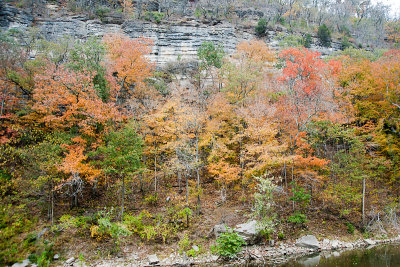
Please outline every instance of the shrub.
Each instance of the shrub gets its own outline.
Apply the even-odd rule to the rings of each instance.
[[[168,240],[176,238],[178,231],[184,228],[188,227],[189,220],[192,214],[192,210],[188,208],[182,208],[178,206],[172,206],[167,209],[167,213],[162,215],[160,214],[153,216],[148,212],[144,210],[138,216],[126,215],[124,217],[124,224],[126,225],[127,229],[136,234],[142,239],[148,241],[161,241],[165,244]]]
[[[288,221],[288,222],[298,224],[303,224],[307,222],[306,215],[299,212],[295,212],[293,215],[289,216]]]
[[[310,48],[312,43],[312,41],[311,34],[306,34],[306,36],[305,36],[303,41],[305,49],[306,48]]]
[[[100,18],[101,20],[111,12],[110,8],[102,6],[103,7],[98,7],[95,11],[96,16]]]
[[[344,36],[342,41],[341,42],[341,50],[345,50],[345,49],[353,47],[353,44],[350,42],[348,37],[346,36]]]
[[[296,47],[303,46],[304,41],[302,37],[297,35],[291,34],[288,35],[283,37],[283,36],[281,37],[279,42],[279,46],[284,47]]]
[[[191,243],[187,234],[185,234],[183,238],[179,240],[181,241],[178,242],[179,252],[179,254],[183,254],[184,252],[188,251],[191,245]]]
[[[322,46],[326,47],[330,47],[331,41],[331,33],[328,27],[324,24],[318,28],[318,37]]]
[[[311,197],[311,195],[305,192],[303,188],[296,185],[295,186],[293,189],[293,196],[289,199],[295,201],[302,209],[306,208],[310,201]]]
[[[144,18],[145,20],[154,22],[158,24],[160,24],[165,15],[165,13],[154,11],[150,12],[145,12]]]
[[[273,207],[272,209],[274,203],[273,198],[273,193],[276,187],[272,182],[272,178],[264,177],[254,177],[257,181],[257,191],[254,195],[254,209],[252,215],[257,221],[257,225],[259,229],[261,234],[265,236],[268,240],[270,233],[274,232],[275,224],[275,216],[273,213]]]
[[[218,238],[216,241],[217,243],[215,250],[220,256],[227,258],[234,258],[242,250],[242,246],[246,244],[242,237],[241,237],[236,233],[232,232],[228,232],[226,233],[222,233]]]
[[[350,234],[354,234],[355,230],[355,228],[353,224],[349,222],[345,222],[345,224],[347,227],[347,232]]]
[[[256,28],[255,26],[255,29],[256,35],[260,37],[265,36],[265,35],[267,28],[267,23],[266,19],[262,18],[258,21]]]

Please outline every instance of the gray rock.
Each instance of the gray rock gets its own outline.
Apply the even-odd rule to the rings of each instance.
[[[376,243],[374,240],[370,239],[365,239],[364,242],[368,245],[375,245]]]
[[[58,260],[60,256],[58,255],[60,254],[55,254],[53,258],[54,260]]]
[[[272,248],[275,244],[275,240],[272,239],[268,240],[269,247],[270,245]]]
[[[30,262],[29,259],[26,259],[21,262],[23,263],[15,263],[11,266],[14,267],[25,267],[29,266]]]
[[[215,235],[215,238],[218,238],[221,233],[226,233],[227,231],[226,226],[223,224],[219,224],[214,226],[211,232],[212,233]]]
[[[336,251],[331,254],[335,257],[339,257],[340,255],[340,253]]]
[[[344,244],[345,247],[351,249],[353,248],[353,244],[348,242]]]
[[[250,245],[255,244],[256,242],[259,238],[259,230],[257,225],[257,221],[253,220],[252,221],[242,224],[237,225],[234,229],[234,232],[238,233],[238,235],[242,237],[247,244]]]
[[[199,247],[197,245],[193,245],[192,248],[194,251],[198,252],[199,251]]]
[[[73,257],[69,258],[66,262],[66,264],[70,264],[74,262],[76,260],[74,259],[76,258]]]
[[[332,240],[331,243],[332,249],[338,249],[340,246],[340,241],[336,240]]]
[[[311,235],[306,235],[308,236],[304,236],[296,240],[296,246],[297,246],[314,249],[318,249],[320,248],[320,244],[319,243],[315,236]]]
[[[155,265],[159,263],[160,262],[156,254],[151,254],[153,255],[148,255],[148,260],[150,265]]]

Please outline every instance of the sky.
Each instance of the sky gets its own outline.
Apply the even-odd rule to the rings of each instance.
[[[381,2],[386,5],[388,5],[392,8],[391,9],[390,15],[393,17],[400,17],[400,0],[373,0],[372,2],[374,3]]]

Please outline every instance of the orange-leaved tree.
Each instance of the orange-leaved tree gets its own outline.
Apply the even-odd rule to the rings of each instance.
[[[52,127],[63,129],[75,127],[78,132],[87,136],[93,137],[101,132],[100,128],[107,125],[110,121],[120,121],[122,118],[113,103],[104,103],[98,95],[94,86],[92,75],[84,71],[76,72],[62,65],[58,67],[49,62],[44,73],[38,74],[35,78],[35,87],[33,96],[34,102],[33,109],[43,115],[42,121]]]
[[[109,34],[104,37],[104,42],[107,49],[109,62],[109,67],[116,78],[119,85],[119,89],[117,92],[116,97],[117,101],[121,98],[127,98],[122,94],[133,95],[132,91],[134,88],[143,86],[146,78],[150,77],[153,65],[147,57],[151,51],[152,43],[150,39],[143,38],[133,39],[121,34]]]
[[[305,48],[289,48],[280,53],[279,58],[283,66],[282,76],[280,78],[283,86],[282,91],[283,95],[279,104],[280,114],[280,118],[284,120],[283,126],[289,135],[290,151],[292,155],[296,147],[300,133],[305,131],[311,121],[322,114],[333,111],[337,109],[334,99],[335,79],[340,69],[340,62],[332,60],[328,62],[323,61],[320,57],[321,53],[311,51]]]

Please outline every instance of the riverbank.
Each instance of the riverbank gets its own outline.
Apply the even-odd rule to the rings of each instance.
[[[244,247],[241,253],[239,253],[236,259],[230,261],[226,261],[219,257],[208,252],[196,257],[190,257],[176,253],[172,253],[169,255],[160,255],[154,254],[141,257],[136,253],[129,253],[127,250],[124,257],[120,257],[108,259],[103,259],[98,261],[87,263],[78,259],[71,260],[71,258],[64,262],[58,264],[58,266],[98,266],[102,267],[111,266],[177,266],[204,265],[216,266],[223,265],[244,265],[249,263],[256,264],[283,264],[293,259],[318,253],[321,256],[339,256],[342,252],[359,248],[368,248],[379,245],[400,242],[400,235],[396,237],[385,239],[360,239],[353,242],[349,242],[338,240],[323,239],[318,241],[320,247],[309,247],[296,245],[296,242],[282,242],[274,246],[256,245]]]

